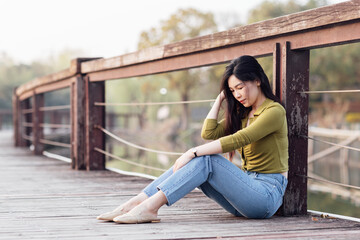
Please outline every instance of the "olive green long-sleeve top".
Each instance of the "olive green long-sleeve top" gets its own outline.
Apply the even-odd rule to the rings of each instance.
[[[249,125],[247,126],[248,117],[242,119],[242,129],[233,134],[225,136],[225,121],[224,119],[219,122],[215,119],[205,119],[202,130],[201,137],[207,140],[215,140],[219,138],[223,153],[230,152],[237,149],[241,155],[242,159],[242,167],[244,170],[253,171],[261,173],[279,173],[288,171],[288,147],[287,124],[285,109],[278,103],[267,98],[260,107],[256,111],[253,118],[249,118]]]

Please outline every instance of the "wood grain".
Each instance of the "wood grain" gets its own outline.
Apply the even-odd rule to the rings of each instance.
[[[351,239],[360,234],[360,227],[358,223],[337,219],[325,219],[318,217],[314,219],[309,215],[297,217],[281,217],[277,216],[266,220],[258,220],[233,217],[211,200],[206,197],[199,191],[194,191],[170,207],[165,206],[160,209],[159,215],[161,222],[152,224],[122,225],[99,221],[94,218],[99,214],[112,209],[136,194],[148,184],[150,180],[132,176],[127,176],[108,171],[73,171],[68,163],[29,154],[29,149],[12,147],[11,132],[0,132],[0,167],[2,171],[0,185],[1,190],[0,197],[0,239],[170,239],[212,239],[216,238],[231,239],[235,238],[276,239],[296,238],[315,239]]]

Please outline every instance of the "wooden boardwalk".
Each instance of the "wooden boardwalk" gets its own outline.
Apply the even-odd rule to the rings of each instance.
[[[336,219],[325,219],[318,217],[307,216],[295,217],[274,217],[268,220],[254,220],[233,217],[199,192],[195,191],[171,207],[163,207],[160,211],[161,223],[134,225],[123,225],[99,221],[94,218],[99,214],[112,209],[145,187],[149,180],[131,176],[126,176],[108,171],[95,171],[89,172],[71,170],[69,164],[60,161],[33,155],[29,150],[13,147],[11,133],[0,132],[0,165],[1,173],[0,190],[0,239],[150,239],[215,239],[219,238],[228,239],[239,238],[250,239],[282,239],[286,238],[301,239],[357,239],[360,235],[360,223]]]

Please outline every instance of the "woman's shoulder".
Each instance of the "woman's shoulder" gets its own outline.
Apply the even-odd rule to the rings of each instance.
[[[267,110],[278,111],[284,114],[286,113],[286,111],[284,107],[279,103],[273,100],[269,99],[267,99],[268,103],[266,107],[265,106],[265,110]]]

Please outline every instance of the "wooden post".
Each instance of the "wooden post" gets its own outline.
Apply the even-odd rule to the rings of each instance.
[[[75,169],[75,164],[77,157],[76,158],[77,153],[76,149],[77,145],[76,140],[76,136],[75,132],[76,130],[76,126],[77,118],[75,114],[76,114],[76,108],[77,110],[75,98],[76,96],[76,91],[75,84],[77,84],[73,82],[70,86],[70,122],[71,128],[70,139],[71,147],[70,152],[71,164],[71,168],[74,169]]]
[[[40,142],[40,139],[43,139],[44,135],[43,130],[43,128],[39,126],[44,122],[44,115],[43,111],[40,111],[40,108],[44,106],[44,94],[35,94],[35,92],[33,92],[32,101],[32,106],[33,110],[32,121],[33,126],[32,128],[33,136],[34,154],[37,155],[41,155],[44,149],[44,145]]]
[[[72,128],[71,135],[71,146],[72,146],[71,150],[72,168],[78,170],[86,170],[85,155],[85,121],[86,117],[85,104],[85,86],[83,78],[81,74],[77,74],[76,80],[71,86],[71,124]]]
[[[307,179],[300,175],[307,176],[307,165],[308,143],[307,138],[303,137],[308,135],[308,95],[299,92],[309,90],[309,50],[293,51],[289,42],[284,43],[275,47],[274,64],[279,65],[273,68],[279,68],[280,70],[274,73],[276,79],[280,78],[281,72],[280,90],[276,89],[276,92],[280,98],[287,112],[289,144],[289,163],[288,184],[284,199],[283,205],[280,210],[281,215],[303,215],[307,214]],[[281,49],[281,55],[279,55],[278,49]]]
[[[17,95],[16,94],[16,89],[18,88],[14,88],[12,98],[13,119],[13,123],[14,139],[14,145],[15,147],[19,146],[19,99]]]
[[[274,47],[273,54],[273,92],[276,96],[280,98],[281,82],[281,47],[280,43],[276,43]]]
[[[71,116],[71,157],[72,161],[71,166],[74,169],[79,170],[83,170],[87,169],[86,162],[86,132],[87,130],[85,125],[86,123],[86,88],[85,83],[84,76],[81,72],[81,63],[87,61],[94,60],[100,58],[76,58],[71,61],[70,67],[70,71],[76,76],[76,80],[71,85],[71,108],[70,112]]]
[[[24,124],[24,122],[31,122],[32,118],[31,114],[29,113],[23,113],[22,111],[26,109],[30,109],[30,99],[28,98],[22,101],[19,101],[18,118],[19,119],[18,124],[19,133],[18,131],[19,145],[21,147],[26,147],[30,146],[30,141],[24,138],[24,135],[30,136],[30,134],[32,131],[33,130],[29,127],[25,127]]]
[[[105,149],[105,138],[104,133],[94,126],[100,126],[105,127],[105,107],[99,106],[94,105],[95,102],[105,102],[105,85],[103,81],[99,82],[90,82],[89,77],[85,77],[86,101],[86,162],[87,170],[105,170],[105,157],[103,154],[96,151],[93,149],[96,147],[103,150]]]

